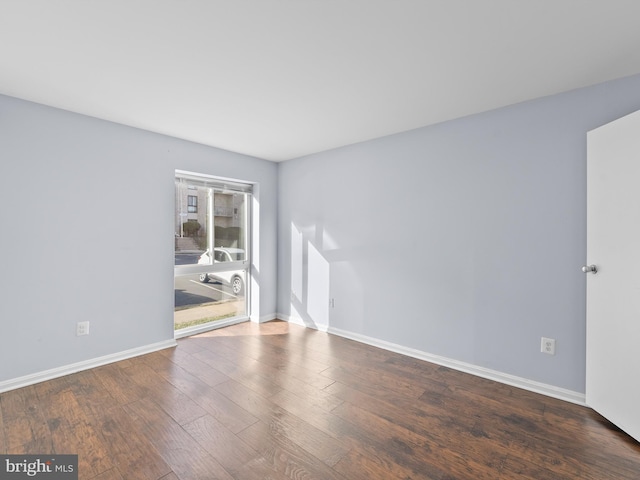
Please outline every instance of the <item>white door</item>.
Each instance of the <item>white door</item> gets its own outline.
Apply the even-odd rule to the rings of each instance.
[[[586,400],[587,404],[636,439],[640,440],[640,139],[640,110],[588,133],[587,230],[587,265],[595,265],[597,273],[587,271],[587,329]]]

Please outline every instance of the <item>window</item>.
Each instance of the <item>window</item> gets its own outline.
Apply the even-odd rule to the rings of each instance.
[[[187,172],[176,171],[175,188],[175,254],[174,281],[175,303],[174,324],[177,336],[183,336],[248,319],[250,248],[249,224],[252,186]]]
[[[188,213],[197,213],[198,209],[198,196],[188,195]]]

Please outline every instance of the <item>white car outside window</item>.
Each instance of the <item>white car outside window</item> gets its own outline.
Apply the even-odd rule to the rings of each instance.
[[[244,294],[244,276],[243,272],[233,271],[222,272],[204,273],[199,276],[200,281],[204,283],[211,281],[217,281],[231,287],[233,294],[237,296]],[[241,249],[229,247],[216,247],[214,250],[214,263],[221,263],[235,261],[241,261],[245,259],[245,251]],[[206,250],[200,257],[198,264],[207,265],[211,265],[210,251]]]

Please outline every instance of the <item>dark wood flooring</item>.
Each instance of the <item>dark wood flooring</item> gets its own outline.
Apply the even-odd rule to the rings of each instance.
[[[347,480],[432,479],[444,480],[549,479],[640,479],[640,445],[590,409],[546,397],[327,334],[281,322],[259,325],[247,323],[180,340],[177,347],[0,394],[0,453],[78,453],[80,479],[161,479],[165,480],[220,479],[226,480],[291,479]]]

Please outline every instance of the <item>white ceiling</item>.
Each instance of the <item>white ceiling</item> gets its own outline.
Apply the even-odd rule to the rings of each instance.
[[[45,0],[0,0],[0,93],[253,156],[278,161],[346,145],[640,72],[640,0]]]

